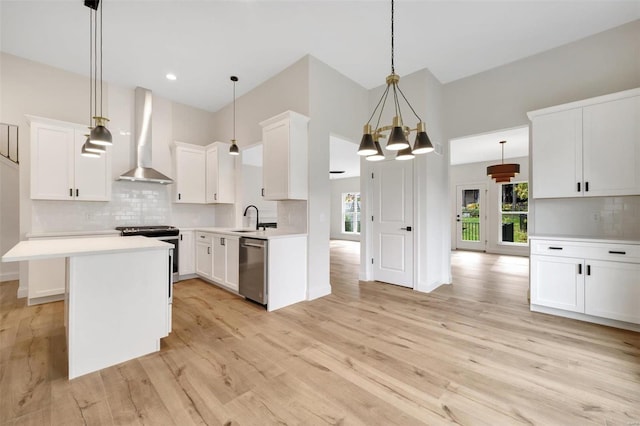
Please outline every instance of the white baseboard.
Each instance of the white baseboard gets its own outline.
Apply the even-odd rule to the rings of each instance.
[[[4,273],[1,273],[0,276],[0,282],[11,281],[20,279],[19,278],[19,272],[8,272]]]
[[[310,288],[308,291],[308,295],[307,300],[312,300],[332,294],[331,293],[332,289],[330,283],[329,285],[323,286],[322,287]]]

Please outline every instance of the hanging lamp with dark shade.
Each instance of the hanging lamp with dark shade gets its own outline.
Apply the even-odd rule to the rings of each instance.
[[[88,128],[90,133],[92,129],[91,123],[93,115],[93,106],[94,102],[93,97],[94,84],[93,79],[93,67],[94,45],[94,36],[93,25],[94,17],[92,12],[90,11],[89,19],[90,35],[89,42],[90,60],[89,85],[89,124]],[[85,157],[94,158],[99,158],[101,154],[107,150],[105,146],[92,143],[90,139],[90,134],[85,134],[86,139],[81,149],[81,155]]]
[[[496,183],[501,183],[510,182],[511,178],[515,177],[520,171],[520,165],[515,163],[504,163],[504,145],[506,144],[506,140],[504,140],[499,142],[502,148],[502,163],[500,164],[489,166],[487,168],[487,175],[494,179],[495,179]]]
[[[93,113],[97,114],[92,117],[94,121],[94,125],[91,129],[89,137],[91,144],[95,145],[108,146],[112,145],[112,136],[106,125],[109,119],[104,116],[102,111],[103,103],[103,79],[102,75],[103,63],[103,56],[102,52],[103,40],[103,22],[102,15],[103,1],[97,0],[88,0],[83,3],[90,9],[90,17],[93,23],[90,31],[92,38],[91,62],[92,74],[90,78],[93,82],[93,88],[92,88],[94,107]],[[98,68],[100,82],[98,91]],[[98,100],[98,92],[99,94],[99,103]],[[98,25],[100,29],[98,33]]]
[[[379,161],[384,158],[384,153],[379,149],[380,145],[376,142],[387,136],[386,150],[397,151],[396,160],[406,160],[414,158],[416,154],[421,154],[433,151],[433,146],[426,132],[425,124],[408,101],[399,84],[400,76],[395,73],[394,54],[394,0],[391,0],[391,74],[386,77],[386,87],[381,96],[368,121],[365,125],[362,140],[357,154],[364,156],[370,161]],[[418,121],[415,130],[408,126],[404,125],[400,103],[401,98],[411,111]],[[381,120],[387,99],[391,93],[393,101],[394,116],[391,125],[380,125]],[[416,131],[416,139],[412,149],[407,137],[412,131]],[[375,128],[370,124],[377,114],[377,119]]]
[[[230,79],[233,83],[233,138],[231,141],[231,145],[229,150],[229,154],[235,156],[239,155],[239,149],[237,145],[236,138],[236,99],[235,90],[236,82],[239,80],[237,76],[231,76]]]

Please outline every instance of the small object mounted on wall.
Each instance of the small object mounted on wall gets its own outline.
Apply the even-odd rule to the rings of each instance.
[[[504,144],[506,144],[506,140],[504,140],[499,142],[502,148],[502,162],[503,163],[487,167],[487,175],[494,179],[498,183],[510,182],[512,178],[520,172],[520,165],[515,163],[504,163]]]
[[[237,76],[231,76],[230,79],[233,83],[233,138],[231,141],[231,146],[229,150],[229,154],[235,156],[239,155],[239,150],[236,141],[236,137],[235,133],[236,129],[236,107],[235,86],[237,81],[239,80]]]

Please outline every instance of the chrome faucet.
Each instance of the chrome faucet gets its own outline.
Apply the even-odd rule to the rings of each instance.
[[[259,228],[259,212],[258,208],[254,205],[250,205],[246,207],[244,211],[243,216],[247,216],[247,212],[252,206],[256,211],[256,230],[260,229]]]

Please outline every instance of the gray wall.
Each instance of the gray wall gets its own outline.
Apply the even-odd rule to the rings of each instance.
[[[330,222],[331,226],[330,235],[330,239],[339,239],[357,241],[361,241],[360,234],[344,233],[342,231],[342,194],[349,192],[354,193],[360,192],[360,177],[351,177],[353,178],[335,179],[330,179],[331,193],[331,215]]]
[[[526,112],[542,108],[633,88],[640,87],[640,21],[636,21],[575,42],[460,80],[444,85],[444,114],[447,139],[482,133],[529,124]],[[600,197],[596,199],[572,199],[534,200],[530,205],[534,220],[529,225],[529,233],[579,235],[595,237],[617,237],[623,235],[632,238],[640,238],[640,225],[624,230],[619,226],[607,226],[595,219],[614,215],[613,222],[620,224],[635,224],[640,214],[638,197]],[[627,209],[614,210],[611,206],[623,204]],[[575,218],[580,218],[577,227]]]

